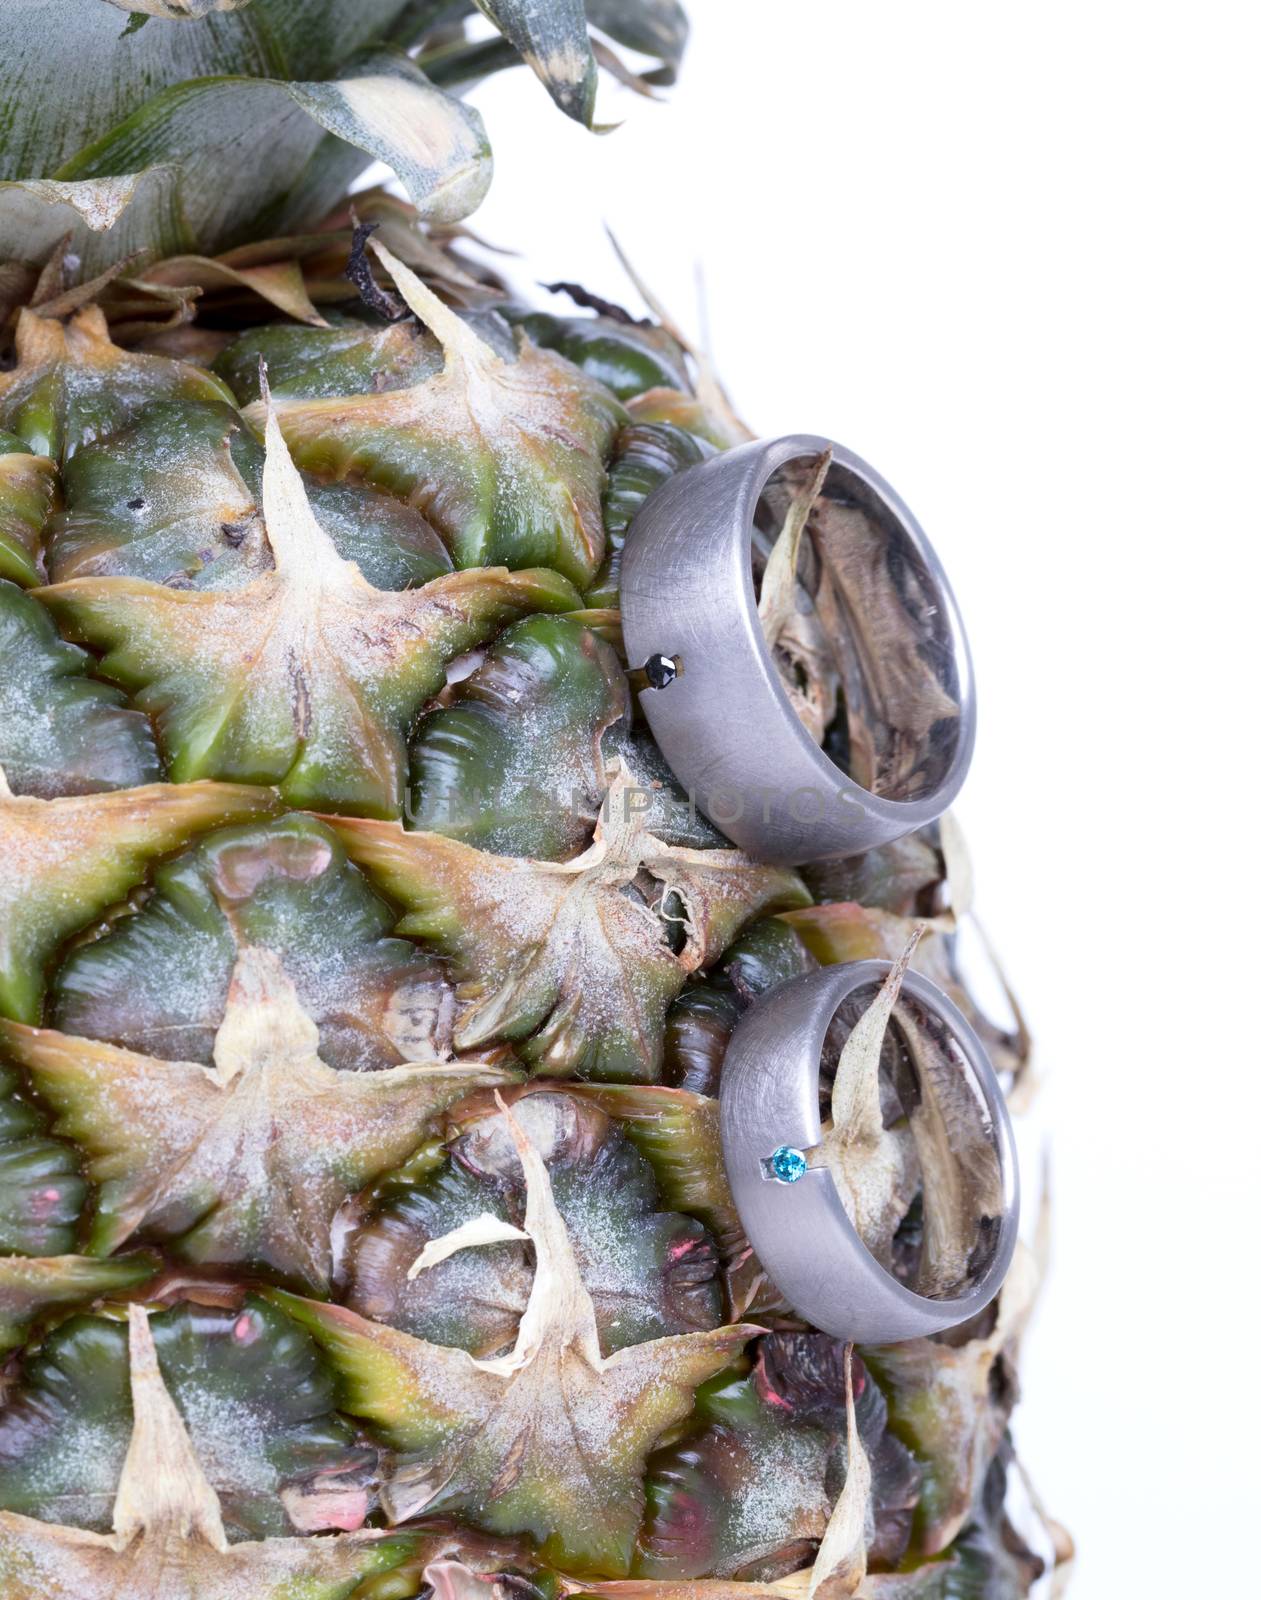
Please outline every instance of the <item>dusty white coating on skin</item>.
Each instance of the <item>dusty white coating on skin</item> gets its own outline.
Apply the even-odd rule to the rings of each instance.
[[[343,80],[338,87],[349,110],[369,125],[390,124],[394,147],[421,167],[446,169],[458,163],[472,162],[479,154],[483,143],[465,118],[452,114],[419,117],[416,113],[416,86],[409,81],[389,74],[369,74]],[[436,107],[445,98],[434,93],[433,100]]]
[[[87,923],[98,909],[121,897],[141,877],[145,861],[181,842],[200,827],[266,810],[271,802],[262,792],[232,785],[201,783],[184,785],[158,784],[117,792],[47,800],[9,795],[5,785],[0,791],[0,980],[7,974],[41,969],[46,951],[62,937]]]
[[[388,810],[399,804],[407,755],[401,731],[407,716],[442,683],[442,663],[488,633],[495,623],[546,602],[545,589],[552,576],[494,568],[446,574],[414,590],[378,591],[342,556],[317,520],[267,399],[262,505],[275,568],[232,590],[190,591],[128,577],[76,578],[44,588],[39,594],[85,638],[115,647],[104,666],[145,683],[137,702],[158,711],[158,725],[175,779],[214,775],[249,752],[250,772],[265,772],[274,781],[316,785],[329,804],[336,802],[342,783],[350,786],[349,798]]]
[[[368,1568],[371,1543],[382,1536],[374,1531],[326,1538],[273,1539],[263,1543],[227,1544],[218,1499],[163,1379],[143,1306],[131,1305],[128,1312],[133,1428],[115,1501],[113,1532],[100,1534],[0,1511],[0,1589],[6,1600],[263,1600],[298,1593],[319,1597],[329,1589],[339,1594]]]
[[[418,1062],[376,1072],[338,1072],[318,1059],[319,1034],[273,951],[246,945],[238,953],[211,1069],[192,1062],[167,1061],[55,1032],[9,1027],[10,1045],[62,1113],[62,1126],[90,1149],[93,1175],[103,1184],[97,1229],[109,1249],[117,1249],[139,1229],[181,1236],[196,1224],[189,1247],[197,1259],[227,1262],[264,1261],[276,1269],[322,1286],[331,1268],[330,1224],[344,1197],[415,1149],[435,1112],[478,1085],[501,1082],[505,1074],[476,1066]]]
[[[534,1247],[535,1275],[513,1348],[502,1356],[484,1361],[368,1321],[342,1308],[308,1303],[304,1316],[320,1341],[356,1366],[362,1364],[384,1387],[360,1392],[366,1414],[372,1414],[377,1396],[387,1410],[392,1432],[404,1448],[412,1426],[437,1445],[402,1461],[385,1486],[381,1500],[392,1520],[403,1520],[429,1507],[497,1502],[501,1518],[526,1517],[537,1496],[545,1494],[555,1528],[566,1539],[605,1537],[610,1527],[630,1534],[638,1521],[645,1456],[660,1433],[689,1410],[696,1385],[720,1369],[753,1331],[742,1325],[648,1341],[602,1356],[593,1302],[579,1269],[565,1223],[556,1206],[546,1166],[519,1123],[500,1105],[526,1178],[525,1229]]]
[[[198,1537],[217,1551],[228,1548],[218,1500],[195,1452],[185,1423],[167,1389],[159,1368],[146,1310],[134,1303],[128,1307],[130,1377],[133,1419],[132,1433],[113,1508],[115,1548],[123,1549],[138,1535]]]
[[[620,760],[614,768],[591,846],[571,861],[557,862],[494,855],[437,834],[403,831],[394,825],[345,820],[335,823],[352,857],[377,875],[388,892],[423,909],[400,924],[400,932],[425,935],[434,923],[448,927],[468,979],[455,1029],[456,1048],[471,1049],[508,1033],[524,1018],[538,1030],[529,1047],[540,1064],[557,1071],[575,1065],[589,1049],[617,1050],[619,1062],[638,1061],[650,1072],[658,1060],[664,1011],[689,974],[712,962],[746,918],[791,894],[796,879],[779,869],[758,866],[736,850],[693,850],[666,844],[649,832],[636,785]],[[683,933],[682,949],[676,953],[667,941],[668,920]],[[681,911],[666,904],[677,895]]]
[[[378,393],[309,399],[281,398],[276,402],[280,426],[300,461],[307,449],[331,440],[343,472],[354,472],[372,483],[380,452],[390,465],[382,485],[419,505],[465,564],[489,565],[506,526],[514,565],[522,565],[521,551],[534,550],[534,559],[584,581],[594,575],[605,550],[600,498],[605,482],[603,458],[621,410],[607,390],[559,355],[521,339],[515,360],[506,360],[463,321],[377,239],[371,247],[389,271],[408,306],[439,339],[443,352],[443,369],[415,384]],[[254,405],[245,414],[260,421],[262,405]]]

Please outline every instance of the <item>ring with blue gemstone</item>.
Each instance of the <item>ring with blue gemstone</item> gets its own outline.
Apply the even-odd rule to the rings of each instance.
[[[783,1184],[791,1184],[800,1180],[808,1170],[808,1162],[804,1152],[791,1146],[781,1145],[767,1159],[766,1164],[770,1176],[776,1181]]]
[[[950,1275],[943,1277],[886,1257],[886,1266],[862,1240],[826,1160],[817,1159],[823,1138],[819,1088],[824,1049],[838,1012],[850,1019],[869,1004],[892,968],[886,960],[835,965],[783,982],[759,998],[737,1024],[725,1054],[720,1089],[720,1126],[724,1164],[743,1230],[766,1275],[793,1309],[811,1325],[844,1340],[880,1345],[932,1334],[972,1319],[996,1296],[1012,1261],[1019,1217],[1019,1186],[1013,1138],[1003,1093],[983,1045],[961,1012],[941,989],[917,972],[906,972],[891,1024],[900,1073],[898,1092],[910,1106],[947,1105],[951,1115],[936,1119],[950,1128],[947,1161],[959,1159],[960,1178],[982,1154],[989,1173],[965,1222],[972,1234]],[[958,1117],[969,1121],[967,1154],[960,1160]],[[935,1193],[925,1176],[920,1199],[929,1219]],[[923,1052],[925,1040],[934,1046],[932,1063]],[[956,1188],[946,1163],[947,1188]]]

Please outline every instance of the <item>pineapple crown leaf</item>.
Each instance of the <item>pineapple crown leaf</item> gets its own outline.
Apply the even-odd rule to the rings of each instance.
[[[407,0],[52,0],[14,0],[0,15],[0,101],[14,109],[0,156],[0,230],[26,265],[39,265],[68,233],[84,271],[94,272],[139,249],[212,254],[263,231],[286,232],[316,221],[338,203],[357,174],[375,159],[392,167],[422,214],[439,222],[458,222],[478,206],[491,179],[491,154],[479,114],[448,88],[522,59],[533,67],[563,111],[590,127],[598,69],[581,0],[479,0],[478,8],[504,38],[491,48],[480,38],[450,43],[449,26],[475,14],[471,0],[436,7]],[[639,0],[631,6],[590,5],[590,20],[611,37],[658,56],[657,82],[672,79],[687,29],[676,4]],[[610,59],[618,76],[636,75]]]
[[[172,20],[194,20],[205,16],[214,11],[225,12],[239,9],[251,3],[251,0],[108,0],[106,2],[131,15],[128,27],[132,32],[152,16]]]

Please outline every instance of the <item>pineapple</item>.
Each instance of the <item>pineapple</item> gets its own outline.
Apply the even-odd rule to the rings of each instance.
[[[1026,1251],[991,1310],[952,1335],[857,1353],[795,1319],[748,1250],[723,1174],[715,1117],[724,1046],[742,1012],[769,986],[819,964],[905,952],[971,1015],[1015,1092],[1027,1089],[1027,1040],[982,1016],[959,969],[967,871],[950,821],[866,857],[798,872],[752,863],[687,804],[639,718],[618,624],[619,550],[651,489],[742,435],[713,378],[673,330],[571,288],[577,313],[531,308],[461,252],[460,228],[490,181],[489,144],[463,86],[524,58],[565,115],[592,124],[598,62],[634,79],[615,45],[652,57],[640,84],[671,82],[687,30],[674,1],[477,0],[364,0],[10,0],[1,23],[0,340],[0,1592],[6,1600],[397,1600],[518,1593],[688,1600],[861,1595],[894,1600],[1024,1596],[1066,1543],[1057,1530],[1022,1537],[1008,1516],[1015,1353],[1038,1275]],[[823,473],[766,507],[764,611],[776,613],[787,682],[844,759],[842,674],[799,621],[797,552]],[[846,1015],[834,1039],[896,1144],[896,1037],[854,1049]],[[911,1274],[923,1245],[920,1184],[885,1198],[878,1253]],[[371,159],[392,164],[411,200],[348,188]],[[868,1192],[877,1159],[850,1141],[844,1179]]]

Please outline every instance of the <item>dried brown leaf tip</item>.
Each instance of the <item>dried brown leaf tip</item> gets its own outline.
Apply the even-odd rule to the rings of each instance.
[[[988,1122],[958,1050],[947,1029],[913,1001],[900,1001],[903,979],[925,930],[918,924],[874,998],[853,1021],[839,1058],[833,1085],[831,1125],[808,1159],[829,1171],[855,1228],[878,1261],[928,1296],[956,1293],[985,1265],[1002,1209],[1001,1173]],[[909,1214],[918,1198],[922,1214],[916,1221]]]
[[[648,1340],[602,1354],[594,1301],[577,1263],[571,1234],[555,1202],[548,1168],[514,1114],[501,1101],[499,1108],[523,1173],[526,1190],[524,1228],[534,1249],[534,1276],[513,1346],[506,1354],[485,1360],[369,1321],[345,1309],[282,1296],[282,1303],[327,1348],[347,1383],[347,1408],[368,1420],[397,1452],[381,1500],[393,1520],[454,1510],[489,1532],[531,1534],[545,1559],[574,1571],[627,1572],[643,1507],[643,1473],[648,1452],[663,1431],[688,1414],[696,1387],[724,1367],[755,1330],[743,1324]]]
[[[855,1024],[843,1047],[833,1083],[830,1127],[808,1157],[812,1165],[823,1166],[831,1173],[851,1221],[876,1259],[888,1269],[891,1265],[893,1238],[918,1187],[920,1175],[912,1136],[904,1121],[894,1127],[885,1127],[880,1078],[885,1036],[909,962],[924,929],[916,929],[876,995]]]
[[[844,1354],[847,1467],[844,1486],[831,1516],[812,1569],[807,1592],[808,1600],[820,1595],[823,1600],[841,1600],[856,1593],[866,1573],[867,1523],[869,1518],[872,1481],[871,1465],[858,1430],[855,1406],[853,1372],[853,1347],[848,1345]]]
[[[762,565],[762,622],[787,692],[813,737],[863,787],[880,796],[909,800],[934,787],[952,756],[961,713],[957,690],[942,662],[948,654],[944,619],[926,573],[884,506],[858,497],[845,469],[826,452],[791,463],[771,480],[761,500],[754,560]]]
[[[798,575],[802,541],[810,515],[823,489],[832,458],[829,448],[811,462],[802,484],[792,496],[782,526],[765,565],[759,592],[758,613],[765,641],[775,657],[786,692],[797,715],[815,742],[820,744],[837,711],[838,684],[834,673],[829,670],[830,653],[827,641],[819,638],[819,619],[813,607],[801,605]]]

